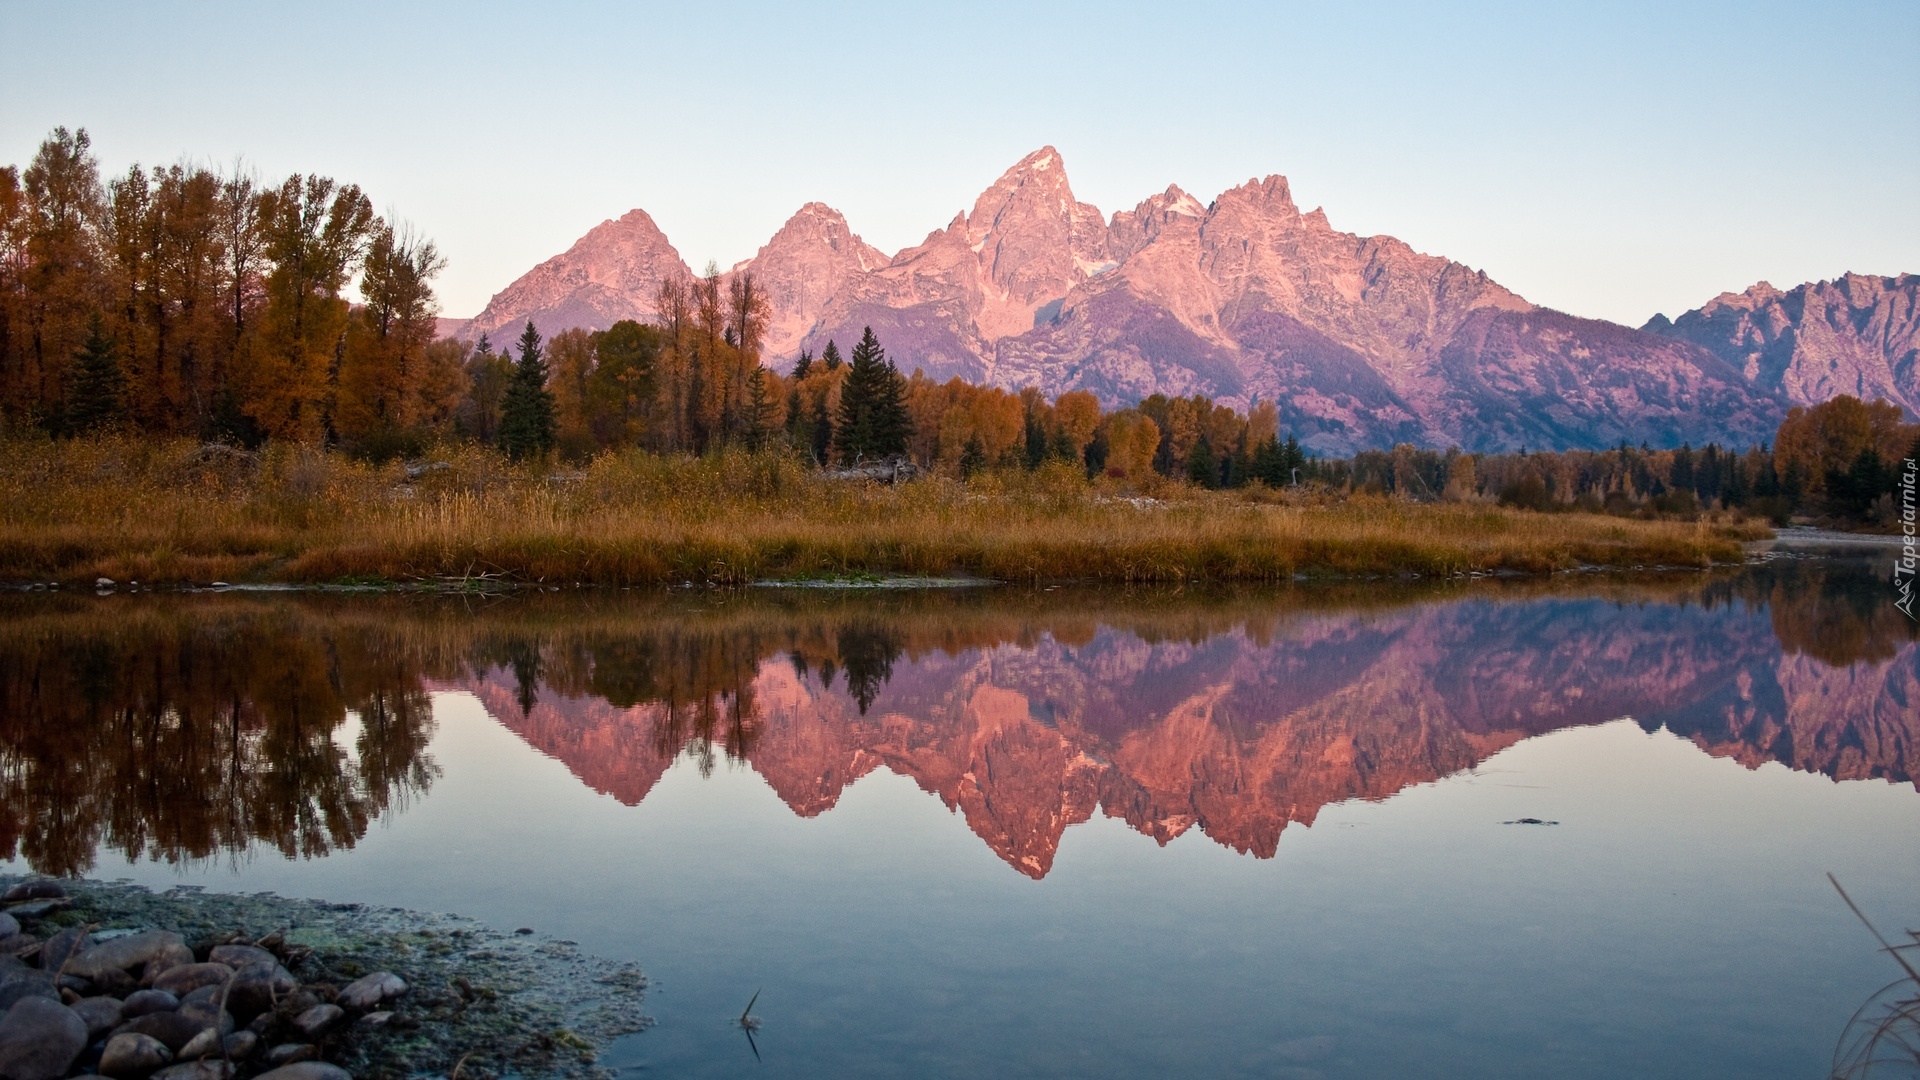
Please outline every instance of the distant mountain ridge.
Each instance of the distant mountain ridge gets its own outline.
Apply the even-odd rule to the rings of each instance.
[[[1920,412],[1920,378],[1913,356],[1917,278],[1849,278],[1780,295],[1763,286],[1640,330],[1538,307],[1466,265],[1418,252],[1391,236],[1364,237],[1335,230],[1320,209],[1301,213],[1283,176],[1250,181],[1205,204],[1175,186],[1109,218],[1074,197],[1059,152],[1046,146],[1016,163],[943,229],[890,257],[859,238],[839,212],[818,202],[804,206],[753,256],[727,273],[754,272],[772,301],[763,360],[780,366],[834,338],[844,346],[871,325],[902,369],[1011,387],[1091,390],[1112,405],[1154,394],[1203,394],[1242,408],[1259,399],[1277,403],[1284,424],[1315,452],[1339,453],[1400,442],[1497,450],[1717,441],[1745,445],[1770,437],[1787,406],[1870,386]],[[529,318],[545,332],[653,318],[653,297],[662,276],[693,272],[646,213],[636,210],[601,225],[500,292],[460,333],[508,338]],[[1798,329],[1804,312],[1858,312],[1875,312],[1861,327],[1836,315],[1820,335]],[[1837,377],[1815,370],[1838,355],[1845,363]]]

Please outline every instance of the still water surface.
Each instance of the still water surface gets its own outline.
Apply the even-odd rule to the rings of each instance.
[[[1727,575],[1437,587],[1357,586],[1233,594],[1074,592],[518,596],[485,600],[287,594],[0,598],[0,854],[28,869],[455,911],[506,929],[529,925],[647,969],[655,1028],[618,1045],[610,1061],[631,1076],[1820,1077],[1849,1015],[1894,973],[1825,882],[1829,870],[1888,925],[1920,923],[1920,643],[1872,565],[1787,561]],[[759,1060],[730,1021],[757,989]]]

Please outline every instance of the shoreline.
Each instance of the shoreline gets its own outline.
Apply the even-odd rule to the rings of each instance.
[[[637,968],[582,954],[576,944],[522,930],[504,934],[460,915],[259,894],[217,893],[183,885],[160,893],[130,883],[0,874],[0,888],[47,894],[8,903],[7,918],[20,924],[0,968],[0,989],[55,974],[38,967],[43,949],[57,949],[64,958],[59,985],[19,991],[40,1001],[40,1011],[61,1003],[86,1017],[103,1008],[114,1014],[111,1026],[90,1019],[85,1047],[58,1076],[98,1067],[99,1054],[132,1023],[99,999],[118,997],[131,1019],[135,987],[200,982],[203,970],[253,957],[260,970],[276,960],[283,987],[250,1008],[241,990],[254,966],[226,976],[233,1017],[227,1018],[219,1001],[203,1004],[231,1035],[194,1040],[181,1024],[142,1020],[137,1033],[160,1041],[145,1048],[186,1080],[239,1080],[305,1061],[314,1066],[305,1080],[392,1080],[427,1073],[485,1078],[514,1074],[604,1080],[612,1075],[595,1060],[617,1038],[652,1025],[640,1006],[648,981]],[[87,963],[151,940],[170,950],[130,960],[134,975],[113,966],[121,957]],[[140,1007],[153,1003],[166,1018],[189,1013],[196,996],[188,993],[171,1009],[148,990]],[[140,1040],[121,1039],[120,1054]]]

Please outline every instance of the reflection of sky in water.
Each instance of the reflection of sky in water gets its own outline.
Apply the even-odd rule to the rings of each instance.
[[[883,766],[850,784],[829,811],[801,818],[750,768],[720,755],[709,778],[682,755],[634,806],[585,787],[564,761],[535,754],[470,692],[437,692],[431,758],[444,771],[424,795],[376,820],[355,846],[312,861],[287,861],[271,850],[179,870],[102,851],[93,874],[456,911],[507,929],[528,924],[608,956],[638,961],[657,983],[647,1002],[661,1026],[620,1046],[612,1064],[647,1065],[658,1075],[735,1076],[753,1062],[731,1018],[758,988],[766,1075],[1795,1077],[1821,1074],[1847,1016],[1894,973],[1824,881],[1831,870],[1886,924],[1912,923],[1920,884],[1920,796],[1910,784],[1834,780],[1767,762],[1752,770],[1626,720],[1553,730],[1494,753],[1473,770],[1407,788],[1379,802],[1337,801],[1281,832],[1273,859],[1242,856],[1194,828],[1164,846],[1104,812],[1066,829],[1043,879],[1022,876],[937,798]],[[1693,638],[1717,624],[1737,637],[1693,642],[1691,670],[1719,670],[1709,690],[1659,715],[1680,729],[1750,700],[1775,707],[1738,676],[1762,649],[1785,670],[1816,663],[1808,646],[1834,640],[1832,614],[1573,604],[1559,608]],[[1565,653],[1547,603],[1509,620],[1532,686],[1560,686],[1566,662],[1609,662]],[[1822,709],[1847,716],[1867,675],[1913,659],[1911,644],[1782,692],[1829,694]],[[1031,694],[1022,715],[1047,731],[1076,722],[1067,705]],[[1388,635],[1418,611],[1352,616],[1354,635]],[[911,687],[914,667],[945,660],[902,658],[875,708]],[[1619,665],[1624,686],[1664,655],[1657,642]],[[1029,645],[1000,644],[1009,681]],[[1555,828],[1499,825],[1526,816],[1561,821]],[[332,737],[344,750],[359,744],[351,722]]]

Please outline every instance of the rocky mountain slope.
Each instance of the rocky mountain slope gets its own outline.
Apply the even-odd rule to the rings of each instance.
[[[1835,280],[1804,284],[1784,292],[1763,281],[1741,293],[1726,293],[1672,321],[1659,314],[1642,329],[1706,347],[1739,369],[1752,384],[1778,390],[1793,404],[1811,404],[1844,394],[1866,399],[1885,398],[1899,403],[1912,415],[1920,415],[1920,274],[1880,277],[1849,274]]]
[[[856,236],[840,213],[817,202],[806,205],[754,256],[728,273],[754,272],[773,302],[764,361],[779,365],[834,338],[844,347],[870,325],[903,369],[1056,393],[1084,387],[1114,405],[1152,394],[1204,394],[1240,407],[1268,399],[1309,449],[1332,454],[1405,441],[1489,450],[1717,441],[1745,445],[1769,437],[1788,405],[1845,392],[1891,394],[1915,408],[1914,279],[1850,278],[1780,294],[1764,286],[1639,330],[1538,307],[1466,265],[1416,251],[1396,238],[1339,232],[1320,209],[1302,213],[1282,176],[1250,181],[1205,204],[1175,186],[1109,218],[1074,197],[1061,155],[1046,146],[1012,166],[947,226],[890,258]],[[546,332],[649,316],[659,278],[689,269],[646,214],[638,210],[598,228],[497,295],[461,333],[502,337],[530,317]]]

